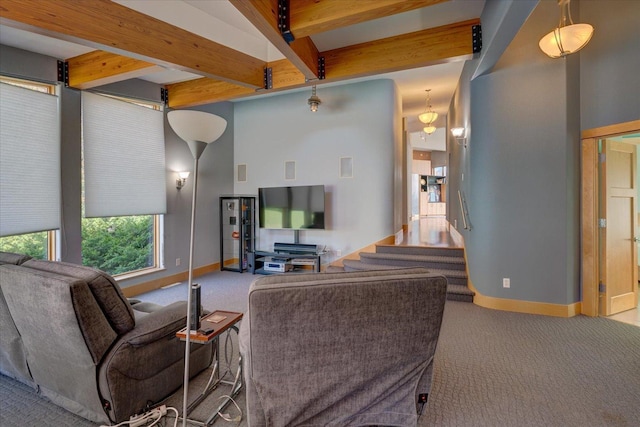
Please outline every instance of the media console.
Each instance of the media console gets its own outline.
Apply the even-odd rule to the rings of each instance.
[[[274,243],[274,251],[256,251],[249,255],[249,270],[254,274],[269,274],[284,273],[307,272],[320,272],[322,251],[321,253],[316,245],[291,243]]]

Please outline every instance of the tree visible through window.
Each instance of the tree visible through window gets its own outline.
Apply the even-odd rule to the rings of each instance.
[[[82,256],[83,264],[97,268],[114,275],[122,274],[150,268],[155,266],[154,225],[154,216],[126,216],[124,217],[100,218],[84,218],[82,230]]]
[[[54,233],[44,231],[44,232],[31,233],[13,236],[9,236],[0,238],[0,251],[4,252],[8,252],[28,255],[37,259],[49,259],[49,235]]]

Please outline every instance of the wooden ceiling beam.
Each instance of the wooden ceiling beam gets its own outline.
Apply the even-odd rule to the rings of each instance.
[[[290,44],[285,41],[278,27],[278,0],[229,0],[267,39],[271,43],[295,66],[302,72],[306,79],[312,80],[318,78],[318,50],[312,40],[308,37],[302,37],[295,40]]]
[[[67,59],[69,70],[69,86],[78,89],[88,89],[99,86],[151,74],[163,70],[163,68],[154,64],[115,54],[98,50]]]
[[[373,1],[353,0],[291,0],[290,5],[291,9],[290,22],[291,31],[296,39],[335,29],[360,23],[371,20],[441,3],[450,0],[377,0]]]
[[[458,23],[346,47],[320,53],[325,57],[326,82],[338,81],[395,71],[416,68],[445,62],[465,60],[473,57],[472,26],[479,24],[479,20],[475,19]],[[268,67],[272,68],[272,88],[255,91],[235,85],[210,79],[200,79],[169,85],[169,106],[173,108],[186,107],[230,100],[291,89],[321,83],[309,80],[291,61],[285,59],[268,63]]]
[[[40,0],[36,2],[20,0],[3,0],[0,4],[0,16],[8,26],[10,20],[22,27],[36,28],[37,33],[43,30],[49,35],[85,42],[99,49],[118,54],[124,54],[146,61],[253,88],[262,87],[264,62],[260,60],[121,5],[107,0]]]
[[[472,27],[480,23],[479,19],[475,19],[373,41],[332,50],[320,53],[325,59],[326,80],[341,80],[421,67],[454,61],[471,59],[473,55]]]
[[[272,89],[265,89],[253,90],[240,86],[207,78],[204,78],[166,85],[169,95],[168,107],[173,108],[183,108],[212,103],[239,99],[264,93],[275,92],[283,90],[307,86],[307,81],[304,75],[289,61],[284,59],[267,64],[272,70]]]
[[[253,89],[222,81],[219,81],[208,78],[202,78],[193,80],[166,85],[169,100],[168,105],[171,108],[183,108],[231,100],[248,96],[255,95],[256,91]]]

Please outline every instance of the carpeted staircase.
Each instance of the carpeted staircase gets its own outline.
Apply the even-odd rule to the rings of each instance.
[[[390,269],[408,267],[424,267],[434,273],[443,275],[448,279],[447,300],[473,302],[475,293],[468,288],[467,283],[466,265],[464,255],[464,249],[460,248],[410,246],[376,245],[376,253],[363,252],[359,253],[360,260],[343,260],[343,267],[329,267],[326,271],[350,271],[384,269]]]

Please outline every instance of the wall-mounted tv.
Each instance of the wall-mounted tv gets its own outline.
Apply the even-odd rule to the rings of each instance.
[[[325,229],[325,196],[324,185],[311,185],[309,186],[300,186],[278,187],[259,188],[259,227],[267,229],[291,229],[295,230],[306,229]]]

